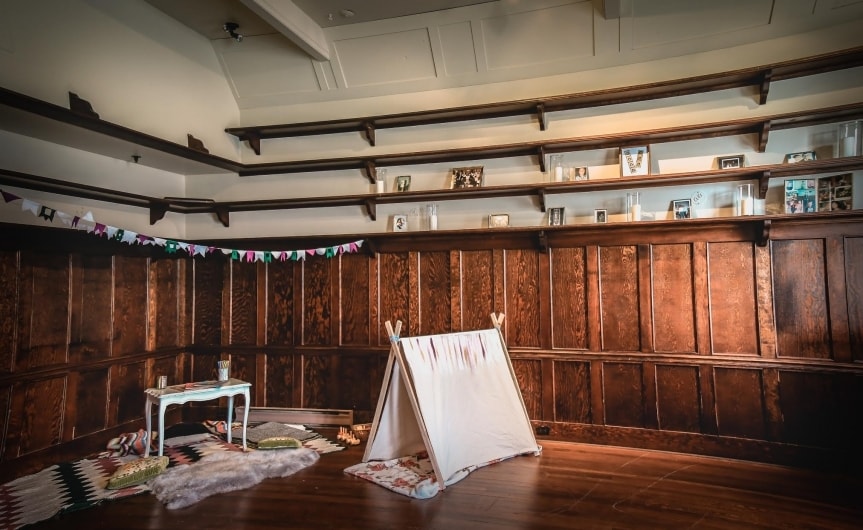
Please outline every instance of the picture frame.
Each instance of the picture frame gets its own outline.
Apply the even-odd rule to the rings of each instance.
[[[488,228],[503,228],[509,226],[509,214],[490,214],[488,217]]]
[[[561,226],[565,224],[565,207],[557,207],[555,208],[548,208],[548,226]]]
[[[586,166],[578,166],[573,168],[572,167],[573,171],[571,179],[573,181],[585,181],[589,180],[589,168]]]
[[[409,175],[396,176],[396,192],[405,192],[409,191],[411,180],[411,176]]]
[[[818,202],[817,211],[841,211],[853,209],[853,174],[849,173],[844,174],[821,177],[817,179],[817,190]]]
[[[718,157],[717,160],[717,166],[719,170],[738,169],[744,167],[744,155],[736,155],[732,156]]]
[[[393,232],[404,232],[408,231],[408,216],[403,214],[397,214],[393,216]]]
[[[672,201],[672,210],[673,216],[675,220],[688,219],[692,219],[692,203],[691,199],[680,199]]]
[[[650,174],[650,155],[648,146],[636,146],[632,147],[622,147],[620,150],[620,158],[621,176],[626,177],[646,175]]]
[[[462,189],[482,187],[484,184],[484,170],[483,166],[471,166],[469,167],[460,167],[452,169],[451,189]]]
[[[813,161],[817,159],[816,153],[813,151],[805,151],[803,152],[798,152],[786,154],[785,163],[791,164],[796,163],[809,161]]]
[[[816,211],[817,207],[816,178],[808,179],[789,179],[785,180],[785,190],[784,213],[789,214],[811,213]]]
[[[607,209],[594,209],[594,223],[607,223]]]

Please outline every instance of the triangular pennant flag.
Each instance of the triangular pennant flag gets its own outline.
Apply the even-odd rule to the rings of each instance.
[[[6,203],[12,202],[10,201],[21,199],[21,197],[6,191],[0,190],[0,195],[1,193],[3,198]]]
[[[93,230],[93,233],[100,236],[105,234],[107,227],[106,225],[99,223],[95,223]]]
[[[264,251],[263,254],[263,260],[266,264],[273,261],[273,255],[272,253],[268,251]]]
[[[134,244],[137,240],[138,234],[132,231],[128,230],[124,230],[124,233],[121,239],[121,241],[129,245]]]
[[[254,262],[255,260],[255,252],[251,251],[245,251],[246,253],[246,262]]]
[[[52,222],[55,214],[56,210],[53,209],[46,206],[42,206],[39,213],[39,217]]]
[[[71,224],[72,218],[70,215],[60,211],[56,211],[56,217],[58,217],[61,223],[65,226],[69,227]]]
[[[27,199],[23,199],[22,204],[22,211],[29,211],[35,215],[37,215],[41,205],[33,201]]]
[[[326,248],[326,254],[325,254],[327,258],[331,258],[335,256],[336,254],[336,252],[334,248],[332,247],[328,247],[330,248]]]
[[[119,229],[115,227],[111,226],[108,226],[105,231],[105,234],[108,239],[111,240],[115,239],[116,234]]]
[[[177,252],[178,244],[176,241],[172,240],[167,240],[165,244],[165,249],[166,253],[173,254]]]
[[[234,260],[238,260],[240,259],[239,252],[238,250],[232,250],[231,253],[231,259]]]

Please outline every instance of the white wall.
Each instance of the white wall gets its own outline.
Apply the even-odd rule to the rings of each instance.
[[[624,2],[639,16],[606,22],[589,3],[560,1],[493,3],[503,13],[487,13],[488,5],[469,7],[465,17],[437,19],[427,14],[407,21],[409,31],[429,27],[453,40],[436,40],[430,51],[435,78],[406,80],[416,64],[380,69],[390,77],[375,85],[355,62],[311,65],[294,57],[283,61],[299,75],[311,67],[317,80],[355,77],[354,81],[259,96],[266,84],[247,85],[244,93],[237,93],[239,73],[224,57],[230,41],[210,42],[140,0],[117,2],[106,0],[1,0],[0,16],[0,86],[66,107],[69,90],[90,101],[105,120],[184,145],[187,131],[203,141],[211,153],[249,163],[315,158],[348,157],[582,137],[771,115],[863,101],[863,67],[771,84],[768,104],[759,106],[752,88],[550,114],[550,129],[542,132],[530,116],[378,131],[376,148],[354,133],[263,141],[261,157],[223,131],[229,126],[353,117],[596,90],[749,67],[863,45],[863,32],[858,31],[863,2],[780,2],[763,19],[764,2],[726,4],[762,14],[710,27],[698,35],[677,23],[664,35],[656,29],[664,23],[643,1]],[[235,175],[178,175],[2,132],[0,168],[155,196],[190,196],[226,201],[371,193],[367,178],[359,171],[239,177]],[[151,227],[147,210],[17,190],[19,194],[76,214],[92,210],[98,221],[156,236],[189,239],[381,232],[390,230],[391,216],[419,210],[422,204],[380,206],[377,221],[371,221],[360,207],[233,213],[227,229],[211,215],[169,215]],[[715,156],[745,154],[748,164],[778,163],[787,152],[817,149],[825,154],[831,130],[774,131],[765,153],[757,153],[754,135],[651,146],[652,172],[694,171],[713,167]],[[388,168],[390,177],[409,173],[413,190],[446,188],[451,166],[484,165],[487,185],[545,181],[534,159],[529,157]],[[513,226],[533,226],[547,222],[533,198],[440,202],[440,229],[483,228],[489,213],[510,213]],[[645,190],[645,209],[660,219],[668,215],[670,201],[702,192],[706,199],[698,215],[729,215],[733,183]],[[521,55],[552,43],[570,42],[556,34],[544,40],[524,31],[546,32],[549,13],[568,14],[564,21],[591,25],[590,58],[583,59],[585,43],[576,38],[569,54],[529,65]],[[611,221],[619,220],[625,191],[550,195],[548,207],[566,206],[568,224],[591,222],[594,207],[608,208]],[[398,32],[392,20],[331,30],[328,35],[335,47],[356,38],[366,46]],[[617,178],[617,150],[567,153],[565,164],[591,166],[591,178]],[[239,65],[245,53],[268,51],[257,61],[278,60],[272,49],[250,38],[230,50]],[[0,203],[0,221],[38,224],[42,221]],[[492,40],[492,32],[517,31],[525,49]],[[455,62],[458,42],[470,47],[476,71],[468,72],[471,61]],[[772,182],[766,212],[781,207],[780,182]],[[688,12],[688,3],[670,2],[692,22],[717,13]],[[862,207],[860,173],[855,176],[855,204]],[[534,21],[515,30],[505,21]],[[377,59],[368,53],[352,59],[369,63]],[[472,37],[465,40],[463,24],[468,24]]]

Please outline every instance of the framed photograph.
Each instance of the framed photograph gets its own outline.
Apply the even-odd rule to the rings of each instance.
[[[692,204],[690,199],[681,199],[677,200],[672,200],[672,211],[674,215],[674,219],[688,219],[692,218],[691,211]]]
[[[558,207],[556,208],[550,208],[548,211],[548,226],[561,226],[565,224],[565,207]]]
[[[409,191],[410,184],[411,180],[411,175],[404,175],[402,176],[397,176],[396,181],[396,188],[398,192],[404,192]]]
[[[585,181],[589,180],[589,172],[588,167],[574,167],[572,175],[571,180],[576,181]]]
[[[723,170],[732,169],[736,169],[744,167],[744,155],[734,155],[736,156],[718,157],[717,161],[717,165],[718,169]]]
[[[594,223],[607,223],[607,209],[594,209]]]
[[[623,147],[620,151],[620,157],[621,175],[625,177],[645,175],[649,174],[650,167],[648,146],[639,146],[635,147]]]
[[[852,173],[817,178],[817,194],[818,200],[817,211],[838,211],[849,210],[853,208],[852,201]]]
[[[488,218],[488,228],[494,228],[509,227],[509,214],[491,214]]]
[[[817,198],[816,193],[816,179],[789,179],[785,181],[785,214],[791,214],[808,213],[816,211]]]
[[[807,161],[812,161],[816,160],[816,153],[813,151],[808,151],[806,152],[802,152],[790,153],[786,155],[785,162],[790,164],[791,163],[795,163]]]
[[[393,216],[393,232],[404,232],[408,230],[408,219],[407,215],[399,214]]]
[[[483,166],[474,166],[470,167],[452,168],[451,189],[458,189],[482,187],[484,183],[484,175]]]

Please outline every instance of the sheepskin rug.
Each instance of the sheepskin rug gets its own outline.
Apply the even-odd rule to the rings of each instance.
[[[261,450],[245,452],[219,452],[210,454],[191,465],[184,465],[170,468],[149,482],[149,486],[153,494],[171,510],[186,507],[215,494],[244,489],[254,486],[266,478],[286,477],[316,462],[320,457],[316,451],[305,448],[293,449]]]

